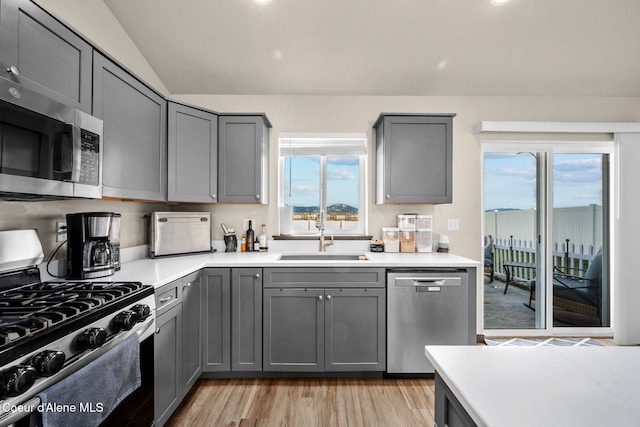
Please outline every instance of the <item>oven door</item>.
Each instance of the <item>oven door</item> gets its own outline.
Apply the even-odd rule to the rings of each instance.
[[[73,196],[73,182],[79,181],[81,162],[81,147],[80,128],[74,125],[76,118],[76,110],[43,97],[8,80],[0,78],[0,192],[6,192],[69,197]]]

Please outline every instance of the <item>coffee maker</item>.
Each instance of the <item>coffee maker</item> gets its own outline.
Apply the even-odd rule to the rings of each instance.
[[[115,271],[112,254],[112,249],[109,239],[110,230],[113,213],[109,212],[90,212],[86,213],[66,214],[68,243],[67,250],[66,279],[83,279],[103,277],[112,275]]]
[[[121,268],[120,243],[121,213],[113,213],[109,234],[109,243],[112,249],[112,259],[115,271],[119,271]]]

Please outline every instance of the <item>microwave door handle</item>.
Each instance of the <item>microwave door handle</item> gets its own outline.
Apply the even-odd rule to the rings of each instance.
[[[70,126],[72,126],[72,141],[73,153],[72,166],[71,181],[76,183],[80,181],[81,166],[82,160],[82,151],[81,134],[81,130],[79,125],[74,123]]]

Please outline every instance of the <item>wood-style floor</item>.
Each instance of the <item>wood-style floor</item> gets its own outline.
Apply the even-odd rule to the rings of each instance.
[[[362,379],[205,379],[198,382],[166,425],[173,427],[194,426],[280,426],[323,426],[408,426],[434,426],[434,381],[425,379],[418,380]]]

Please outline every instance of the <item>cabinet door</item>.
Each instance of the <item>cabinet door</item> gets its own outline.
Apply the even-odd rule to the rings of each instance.
[[[167,151],[166,128],[166,100],[103,56],[96,52],[94,58],[93,114],[104,121],[103,138],[104,142],[103,167],[103,196],[160,201],[166,200],[166,155]]]
[[[263,293],[264,297],[264,331],[263,358],[265,371],[285,371],[320,372],[324,371],[324,291],[320,289],[265,289]]]
[[[221,372],[230,371],[230,353],[231,343],[230,339],[231,321],[231,310],[230,303],[231,293],[230,268],[208,268],[204,270],[201,280],[203,288],[204,315],[203,322],[203,349],[204,353],[203,372]]]
[[[325,289],[325,371],[386,371],[385,344],[385,327],[386,323],[385,308],[385,289]]]
[[[182,303],[170,309],[156,318],[156,333],[154,339],[154,415],[156,426],[162,426],[169,418],[182,400],[181,370],[182,344],[181,340],[182,320]]]
[[[218,118],[219,131],[218,196],[219,202],[234,203],[253,203],[268,204],[268,128],[264,116],[222,116]]]
[[[233,268],[232,273],[232,287],[231,291],[232,305],[232,319],[231,354],[232,360],[231,371],[262,371],[262,268]]]
[[[452,115],[418,116],[382,115],[376,124],[377,166],[377,203],[452,203]]]
[[[196,382],[202,372],[202,311],[204,307],[202,300],[202,289],[198,272],[182,278],[182,298],[183,316],[182,339],[182,397],[186,394]]]
[[[168,200],[184,202],[206,202],[211,203],[217,201],[217,115],[205,111],[175,103],[168,102]]]
[[[19,75],[8,72],[2,75],[57,101],[91,113],[91,103],[92,47],[78,36],[46,12],[28,0],[1,0],[0,5],[0,66],[3,71],[11,67],[17,67]]]

